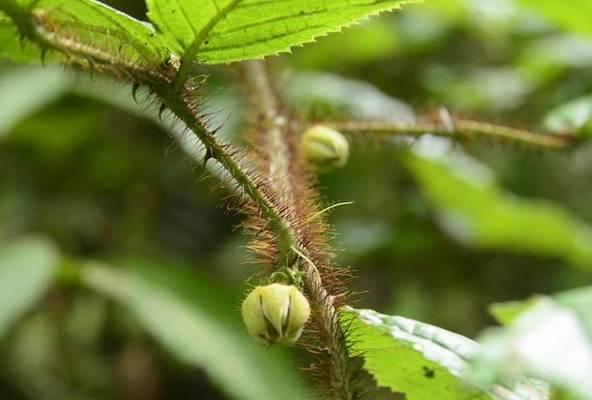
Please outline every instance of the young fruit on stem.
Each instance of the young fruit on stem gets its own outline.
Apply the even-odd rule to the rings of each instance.
[[[265,286],[258,286],[248,294],[241,307],[243,320],[250,335],[257,341],[265,345],[271,345],[278,343],[285,345],[290,345],[296,342],[300,336],[305,324],[310,316],[310,305],[306,298],[296,286],[275,283]]]
[[[345,137],[339,132],[326,126],[320,125],[315,125],[307,130],[302,136],[300,143],[302,154],[309,160],[319,167],[322,168],[343,167],[347,162],[349,155],[349,145]]]

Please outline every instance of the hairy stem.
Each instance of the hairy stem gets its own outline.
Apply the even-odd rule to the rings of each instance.
[[[328,399],[343,400],[360,400],[364,398],[364,387],[359,372],[350,359],[346,335],[341,326],[339,311],[335,305],[335,297],[328,293],[324,286],[322,277],[318,267],[305,255],[299,249],[293,248],[293,250],[301,259],[300,268],[305,274],[306,278],[304,283],[306,291],[313,298],[314,316],[318,321],[318,332],[322,347],[321,351],[325,352],[326,359],[323,366],[326,370],[322,371],[321,379],[328,377],[328,381],[323,383],[325,387],[325,394]]]
[[[470,139],[484,137],[514,141],[545,148],[556,149],[568,148],[576,143],[576,137],[569,135],[545,135],[519,129],[482,122],[454,118],[449,125],[432,123],[403,123],[393,122],[369,121],[324,122],[324,124],[340,131],[345,134],[353,135],[366,133],[387,136],[420,136],[426,134],[430,134],[443,137]]]
[[[301,224],[305,226],[319,216],[319,211],[314,207],[308,207],[304,216],[302,209],[287,210],[287,215],[295,215],[298,220],[293,222],[296,241],[289,250],[297,255],[299,268],[303,273],[304,288],[311,302],[313,310],[312,323],[316,338],[316,344],[303,346],[314,354],[319,363],[316,370],[311,371],[320,378],[326,398],[333,400],[356,400],[361,399],[356,373],[350,360],[346,338],[339,321],[339,311],[335,302],[336,298],[327,288],[323,275],[323,269],[317,266],[311,258],[312,250],[307,248],[306,230],[297,229]],[[286,207],[300,208],[298,199],[307,195],[300,192],[310,190],[297,185],[298,177],[294,175],[293,169],[299,158],[292,148],[294,141],[290,118],[284,112],[268,75],[265,65],[260,61],[246,62],[246,75],[250,85],[252,103],[258,110],[259,116],[258,129],[265,130],[258,142],[263,144],[267,163],[262,164],[266,171],[261,171],[269,181],[275,192],[275,199]],[[331,263],[327,254],[321,262]]]
[[[196,135],[205,148],[208,156],[218,161],[233,179],[238,187],[256,206],[270,224],[270,229],[277,234],[280,242],[285,243],[285,247],[289,247],[294,242],[288,225],[276,207],[255,181],[229,152],[226,146],[218,142],[214,135],[207,129],[204,122],[200,119],[191,103],[191,101],[177,91],[171,84],[170,86],[161,86],[152,88],[166,107],[188,127],[192,133]]]

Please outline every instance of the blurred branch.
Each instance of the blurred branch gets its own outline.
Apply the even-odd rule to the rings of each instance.
[[[365,134],[371,134],[383,136],[420,136],[428,134],[455,139],[471,139],[488,138],[512,141],[544,148],[556,149],[569,148],[577,143],[577,138],[573,135],[548,135],[515,128],[476,121],[455,118],[451,118],[445,123],[422,122],[414,123],[406,123],[383,121],[357,121],[335,122],[324,122],[322,123],[348,135]]]

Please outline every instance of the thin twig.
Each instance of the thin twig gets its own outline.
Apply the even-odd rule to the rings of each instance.
[[[484,137],[514,141],[545,148],[558,149],[571,147],[577,142],[574,135],[548,135],[536,133],[530,131],[482,122],[453,118],[451,126],[433,123],[406,123],[382,121],[365,121],[323,122],[323,124],[338,130],[345,134],[353,135],[367,133],[388,136],[418,136],[429,134],[443,137],[469,139]]]

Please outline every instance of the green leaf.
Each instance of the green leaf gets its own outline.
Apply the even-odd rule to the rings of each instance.
[[[563,104],[546,115],[544,121],[545,128],[552,132],[560,134],[565,133],[574,133],[583,138],[588,138],[592,137],[592,95],[588,95]]]
[[[41,63],[41,50],[36,46],[27,42],[21,42],[19,38],[19,33],[17,28],[9,17],[0,12],[0,59],[6,59],[21,63]]]
[[[502,249],[519,253],[562,258],[578,266],[592,267],[592,230],[590,226],[561,208],[546,201],[526,199],[504,192],[496,183],[488,169],[468,157],[459,153],[442,156],[432,156],[410,155],[406,160],[406,164],[417,180],[423,193],[435,209],[441,226],[458,240],[468,245],[488,249]]]
[[[147,0],[149,11],[149,17],[180,54],[191,48],[198,49],[197,61],[214,64],[231,62],[262,57],[288,51],[291,47],[314,41],[316,37],[339,31],[344,27],[356,23],[366,17],[399,8],[410,0],[328,0],[321,2],[317,0],[289,0],[279,1],[257,0],[206,0],[196,6],[194,0]]]
[[[519,0],[519,3],[529,8],[549,21],[566,30],[575,33],[586,35],[592,35],[592,26],[589,21],[592,17],[592,3],[588,0],[572,0],[568,1],[546,0]]]
[[[17,319],[39,301],[51,283],[58,260],[57,253],[51,244],[41,238],[27,238],[4,244],[0,249],[0,338],[6,333]]]
[[[89,287],[121,303],[131,311],[146,330],[178,359],[190,365],[202,368],[226,393],[236,399],[255,400],[268,399],[299,400],[307,397],[301,382],[279,348],[267,350],[252,341],[240,323],[240,317],[236,307],[236,298],[231,300],[199,278],[185,269],[160,265],[158,269],[136,262],[134,268],[122,269],[109,268],[98,264],[89,264],[82,269],[82,280]]]
[[[509,327],[493,329],[486,332],[481,339],[483,346],[476,359],[474,375],[479,383],[486,383],[498,379],[512,379],[523,374],[546,381],[577,399],[584,400],[592,399],[592,331],[592,287],[561,293],[553,297],[539,297],[534,304],[529,301],[524,302],[522,312],[517,314]]]
[[[105,69],[131,75],[142,73],[145,78],[153,78],[158,74],[165,74],[171,55],[169,49],[155,32],[151,25],[143,23],[100,2],[91,0],[0,0],[0,11],[4,11],[18,28],[20,33],[39,45],[64,53],[81,65],[95,68],[100,70]],[[22,58],[29,60],[29,56],[22,57],[16,49],[13,38],[10,42],[10,51],[2,50],[15,60]]]
[[[348,330],[351,341],[351,348],[354,354],[361,354],[364,359],[364,366],[377,381],[379,386],[388,387],[393,391],[405,394],[407,400],[437,400],[522,399],[544,399],[543,395],[528,383],[519,384],[512,390],[499,385],[475,386],[463,378],[469,366],[468,360],[478,351],[478,344],[470,339],[431,325],[401,317],[383,315],[371,310],[363,310],[347,309],[344,313],[344,325]]]

